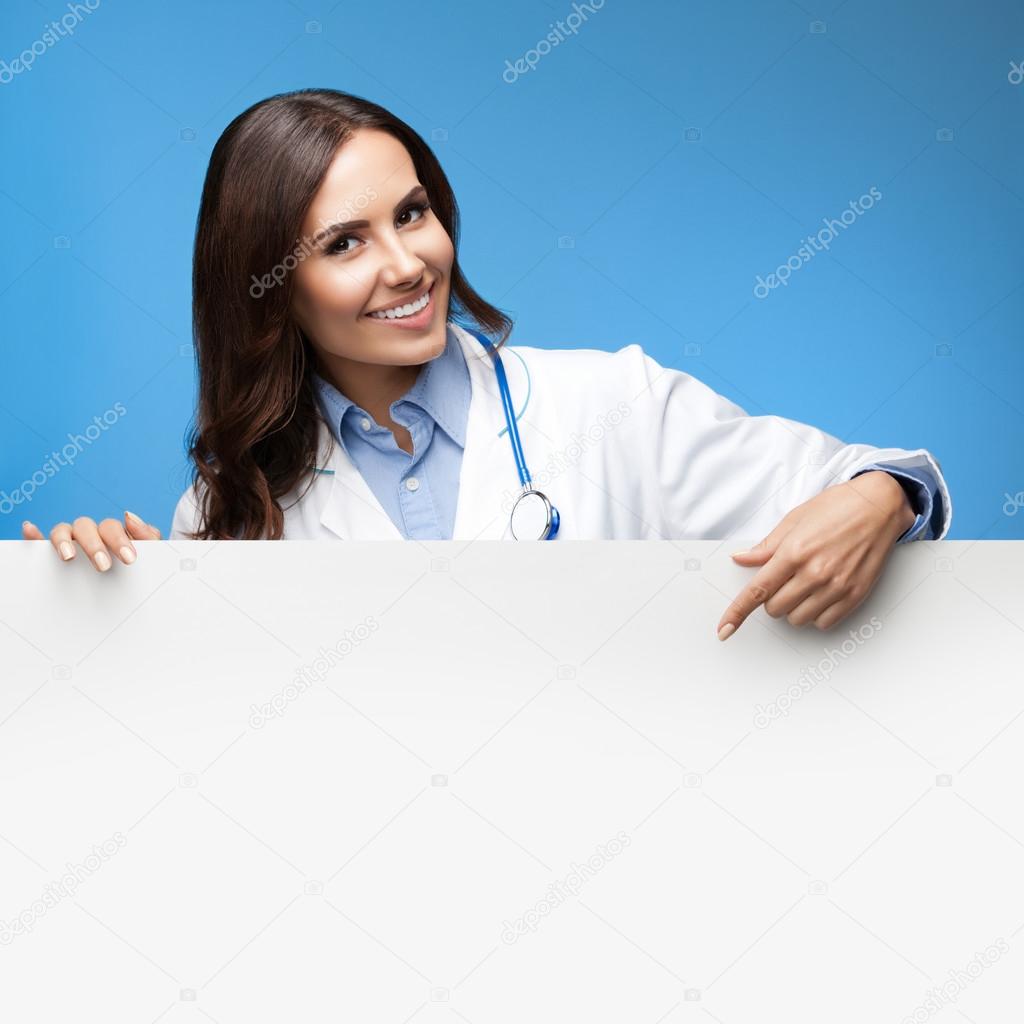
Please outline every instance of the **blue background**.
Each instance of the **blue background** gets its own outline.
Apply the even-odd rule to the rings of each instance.
[[[662,363],[693,373],[752,414],[774,413],[817,425],[844,440],[933,451],[954,494],[953,538],[1024,538],[1024,509],[1010,517],[1002,505],[1024,485],[1024,86],[1010,82],[1011,62],[1024,62],[1024,6],[1017,0],[979,2],[610,0],[512,84],[501,75],[573,10],[572,3],[387,2],[101,0],[98,9],[0,89],[5,158],[0,166],[0,305],[4,371],[0,379],[0,491],[16,490],[62,444],[120,401],[128,413],[0,522],[0,538],[17,538],[23,517],[44,529],[76,516],[119,517],[126,507],[168,531],[173,507],[189,479],[183,444],[196,392],[190,334],[191,247],[203,176],[212,146],[227,123],[251,103],[284,90],[323,85],[362,95],[391,109],[431,142],[452,182],[463,214],[462,265],[478,292],[516,318],[513,343],[617,349],[635,341]],[[754,298],[753,286],[873,185],[884,198],[765,299]],[[0,11],[0,60],[11,62],[65,12],[67,3],[7,0]]]

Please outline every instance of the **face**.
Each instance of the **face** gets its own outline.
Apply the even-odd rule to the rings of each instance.
[[[340,147],[304,219],[301,236],[311,253],[295,267],[292,314],[326,365],[349,372],[360,363],[381,366],[421,365],[444,351],[454,244],[429,206],[427,194],[419,182],[412,160],[402,143],[386,132],[360,129]],[[372,315],[385,309],[407,315],[389,317]]]

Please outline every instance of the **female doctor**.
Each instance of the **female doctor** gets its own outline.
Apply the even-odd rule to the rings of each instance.
[[[190,436],[192,482],[175,508],[169,539],[757,539],[733,559],[758,571],[722,615],[716,631],[725,640],[759,604],[772,616],[827,629],[845,617],[865,599],[897,542],[945,536],[951,520],[951,501],[938,464],[927,451],[845,444],[813,427],[775,416],[752,417],[687,373],[662,367],[633,343],[615,352],[504,346],[513,323],[472,289],[457,262],[458,210],[449,182],[432,151],[414,130],[377,104],[333,90],[311,89],[269,97],[236,117],[214,147],[203,189],[194,251],[193,310],[199,377],[198,417]],[[62,558],[72,559],[76,541],[99,571],[136,558],[135,541],[161,538],[160,530],[126,511],[124,520],[79,518],[53,527],[49,539]],[[37,526],[24,523],[25,539],[44,539]]]

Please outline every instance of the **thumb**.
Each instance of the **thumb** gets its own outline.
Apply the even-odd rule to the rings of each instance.
[[[129,511],[125,511],[124,516],[125,526],[129,536],[136,540],[144,540],[161,539],[161,534],[159,529],[144,522],[140,517]]]
[[[734,552],[730,555],[734,560],[744,565],[758,565],[763,564],[774,554],[774,546],[769,543],[769,539],[766,537],[751,548]]]

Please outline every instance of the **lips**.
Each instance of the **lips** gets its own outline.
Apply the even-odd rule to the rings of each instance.
[[[372,319],[381,319],[381,317],[375,316],[373,314],[383,313],[390,309],[396,309],[420,301],[425,295],[429,295],[432,291],[436,282],[434,282],[424,291],[412,298],[404,302],[399,302],[384,308],[370,311],[365,315]],[[400,318],[396,317],[386,319],[403,319],[407,317]],[[411,316],[419,315],[421,310]]]

